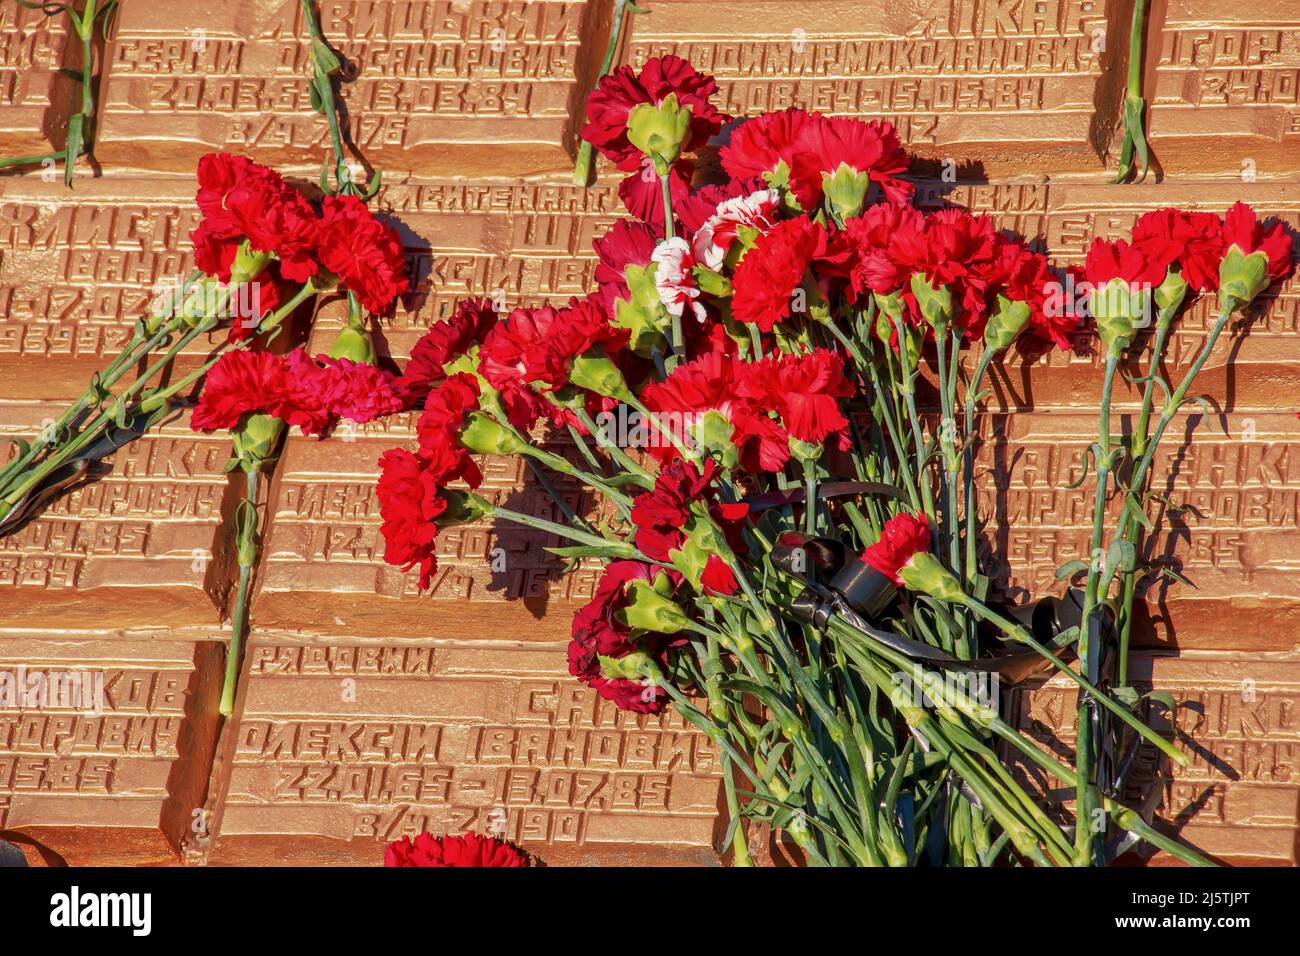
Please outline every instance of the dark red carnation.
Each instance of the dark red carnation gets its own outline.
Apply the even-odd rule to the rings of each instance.
[[[497,314],[487,299],[469,299],[459,302],[455,313],[445,321],[435,322],[413,347],[410,359],[396,385],[409,405],[425,396],[433,385],[445,377],[444,365],[465,354],[473,346],[481,342],[498,320]]]
[[[650,160],[647,156],[639,168],[624,178],[619,187],[619,196],[628,212],[634,217],[650,226],[657,237],[664,234],[665,214],[661,183]],[[674,163],[670,168],[668,178],[674,210],[689,197],[691,164],[685,160]]]
[[[621,218],[602,236],[592,243],[599,260],[594,271],[594,278],[598,286],[597,297],[605,307],[609,316],[613,318],[616,299],[629,299],[625,270],[629,266],[646,267],[650,262],[658,237],[647,223]]]
[[[580,135],[624,171],[639,170],[641,153],[627,138],[627,118],[634,107],[642,103],[657,105],[673,93],[679,104],[691,108],[690,131],[681,149],[688,152],[705,144],[721,127],[727,118],[708,102],[718,88],[712,77],[697,72],[688,61],[673,55],[650,58],[638,73],[627,65],[606,75],[588,98],[586,108],[587,122]]]

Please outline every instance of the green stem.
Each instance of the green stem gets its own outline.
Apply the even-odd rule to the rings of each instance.
[[[964,579],[967,589],[973,588],[978,569],[977,564],[976,546],[978,526],[974,482],[974,471],[976,451],[975,432],[975,404],[987,370],[996,352],[986,346],[978,361],[974,376],[966,392],[964,407],[964,420],[967,445],[964,452],[964,468],[965,544]]]
[[[621,36],[625,13],[629,7],[635,12],[642,12],[629,0],[615,0],[610,34],[606,49],[596,80],[596,86],[610,72]],[[590,180],[590,167],[593,154],[593,147],[587,140],[581,140],[574,172],[574,185],[587,186]]]
[[[237,544],[239,575],[235,603],[231,619],[231,633],[218,712],[224,717],[232,716],[243,642],[248,625],[249,595],[253,566],[256,561],[258,473],[256,469],[245,470],[246,481],[245,495],[238,512]]]

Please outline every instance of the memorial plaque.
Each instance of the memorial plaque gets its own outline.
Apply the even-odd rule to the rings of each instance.
[[[1165,172],[1206,171],[1237,173],[1246,184],[1260,177],[1300,171],[1300,8],[1286,0],[1225,7],[1210,0],[1169,0],[1154,6],[1149,23],[1144,85],[1149,109],[1149,140],[1157,162]]]
[[[29,400],[70,399],[81,394],[95,372],[107,365],[130,339],[135,322],[152,314],[154,299],[175,289],[193,269],[189,234],[201,218],[193,201],[196,188],[191,176],[78,178],[73,191],[35,175],[0,179],[0,383],[0,398]],[[177,363],[180,368],[208,352],[212,343],[202,336],[192,341]]]
[[[575,106],[594,81],[591,39],[600,31],[601,3],[551,0],[487,0],[408,2],[401,0],[328,0],[319,4],[321,29],[327,41],[353,65],[356,78],[342,86],[354,156],[391,175],[464,173],[520,175],[570,167],[577,130]],[[179,171],[191,171],[200,155],[215,149],[245,152],[272,166],[306,165],[318,168],[331,151],[327,120],[312,109],[307,82],[313,72],[309,32],[298,0],[253,0],[202,6],[181,0],[161,0],[123,6],[109,48],[109,74],[96,152],[104,164]]]
[[[1148,745],[1144,745],[1122,798],[1129,806],[1138,806],[1153,787],[1159,796],[1157,814],[1162,828],[1223,863],[1235,864],[1296,865],[1300,857],[1300,660],[1295,653],[1262,655],[1183,651],[1178,658],[1155,655],[1137,656],[1133,662],[1134,683],[1142,692],[1153,688],[1171,693],[1178,705],[1174,740],[1191,759],[1188,768],[1173,767]],[[1012,705],[1015,724],[1045,745],[1073,747],[1076,729],[1076,688],[1058,675],[1041,687],[1016,690]],[[1152,724],[1167,733],[1170,727],[1168,712],[1160,710]],[[1045,779],[1035,770],[1031,775],[1041,787],[1058,788],[1062,783]],[[1173,862],[1159,853],[1156,863]]]
[[[104,461],[106,474],[58,497],[24,527],[0,539],[0,586],[6,595],[0,605],[0,627],[21,627],[34,636],[38,629],[67,626],[132,628],[144,624],[165,627],[215,627],[229,587],[229,546],[224,524],[236,502],[223,467],[232,452],[228,433],[200,434],[189,429],[187,412],[123,447]],[[62,402],[0,402],[0,438],[19,437],[36,440],[66,405]]]
[[[0,623],[0,835],[25,848],[32,860],[53,864],[165,864],[175,862],[184,842],[208,837],[203,807],[217,731],[216,706],[223,660],[219,634],[171,626],[155,597],[156,615],[139,612],[129,632],[81,624],[54,614],[35,624]],[[57,641],[45,628],[57,629]]]
[[[633,17],[624,60],[638,67],[654,55],[677,54],[718,79],[720,109],[738,116],[796,107],[827,114],[887,119],[895,124],[906,147],[920,158],[980,175],[999,176],[1099,169],[1122,82],[1119,39],[1108,24],[1104,0],[1055,0],[1043,4],[1016,0],[945,0],[866,4],[845,0],[801,4],[767,0],[738,7],[702,0],[658,0],[647,15]]]
[[[1195,409],[1172,422],[1153,462],[1151,489],[1169,497],[1166,507],[1150,512],[1157,521],[1152,560],[1175,568],[1195,586],[1159,579],[1146,592],[1151,620],[1138,619],[1137,640],[1169,648],[1200,648],[1290,652],[1297,647],[1300,599],[1292,580],[1300,552],[1300,435],[1293,411],[1239,411],[1223,417],[1227,435],[1217,431]],[[994,469],[1005,478],[977,477],[980,515],[993,521],[985,536],[997,555],[996,583],[1017,602],[1064,588],[1055,579],[1055,569],[1075,559],[1087,560],[1091,541],[1092,480],[1073,490],[1067,487],[1081,477],[1086,447],[1096,440],[1096,415],[1089,411],[1055,411],[993,417],[994,439],[981,447],[976,475]],[[1106,527],[1117,528],[1123,500],[1113,498]],[[1190,426],[1196,426],[1194,441],[1184,441]]]
[[[64,148],[72,98],[79,93],[78,83],[58,71],[62,68],[80,67],[81,55],[79,44],[69,41],[69,22],[60,11],[49,17],[41,11],[22,7],[15,3],[0,4],[0,158],[45,154]]]
[[[343,637],[325,640],[259,626],[249,645],[237,718],[227,726],[212,791],[225,794],[215,814],[216,838],[207,857],[210,863],[379,863],[385,843],[424,830],[441,834],[470,830],[514,841],[548,865],[717,862],[712,846],[720,798],[716,748],[672,710],[654,717],[623,712],[567,675],[562,643],[530,643],[455,631],[441,615],[428,614],[424,639]]]

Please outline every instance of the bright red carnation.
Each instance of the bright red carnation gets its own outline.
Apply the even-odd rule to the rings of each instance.
[[[378,460],[381,471],[377,486],[382,522],[380,531],[385,543],[384,561],[405,571],[418,566],[420,591],[428,589],[437,566],[436,541],[438,529],[434,521],[447,509],[447,502],[440,495],[436,476],[426,468],[414,454],[404,449],[391,449]]]
[[[833,257],[836,253],[831,235],[823,225],[805,216],[780,222],[757,240],[755,247],[746,254],[734,270],[732,308],[733,316],[737,321],[756,324],[762,332],[771,332],[776,323],[791,316],[793,294],[814,261]]]
[[[226,351],[206,374],[198,403],[191,416],[191,426],[194,430],[207,431],[234,428],[244,414],[265,409],[279,401],[285,389],[283,364],[279,356],[260,350]]]
[[[1131,231],[1132,247],[1148,260],[1168,267],[1177,261],[1182,276],[1191,288],[1199,292],[1217,289],[1219,282],[1219,266],[1225,247],[1221,220],[1215,214],[1164,208],[1144,214],[1136,221]]]
[[[908,170],[910,161],[893,126],[888,122],[877,120],[866,122],[851,118],[819,116],[804,124],[797,139],[793,161],[790,165],[790,186],[804,211],[815,212],[823,200],[823,174],[834,174],[843,164],[857,173],[867,173],[870,181],[880,187],[886,201],[900,203],[910,201],[915,186],[897,177]]]
[[[395,230],[379,221],[358,197],[352,196],[327,196],[324,200],[318,239],[318,254],[323,265],[338,277],[343,287],[356,295],[362,306],[372,313],[387,314],[399,296],[410,290],[406,262],[401,242]]]
[[[911,276],[909,256],[915,256],[924,232],[926,218],[919,210],[904,204],[884,203],[868,207],[860,216],[851,218],[844,224],[851,251],[851,288],[856,295],[865,296],[870,293],[891,294],[900,290]]]
[[[899,571],[915,553],[929,550],[931,535],[930,527],[924,517],[918,517],[905,513],[899,513],[886,521],[879,539],[863,551],[861,560],[893,581],[897,585],[902,586],[903,582],[899,575]]]
[[[801,109],[790,109],[783,111],[769,112],[745,121],[732,130],[728,144],[721,147],[719,152],[723,167],[734,180],[749,177],[762,177],[773,183],[784,179],[780,169],[784,163],[786,177],[806,128],[825,121],[821,114],[809,113]]]
[[[1293,249],[1292,239],[1281,222],[1275,222],[1266,227],[1260,223],[1253,208],[1239,200],[1225,213],[1223,228],[1224,249],[1235,245],[1243,253],[1248,255],[1256,251],[1264,253],[1268,260],[1268,273],[1271,280],[1275,281],[1285,276],[1291,270]]]
[[[442,486],[453,480],[462,480],[476,488],[482,481],[482,474],[468,451],[461,445],[458,436],[465,423],[466,416],[478,406],[479,390],[476,377],[467,373],[459,373],[443,380],[428,393],[423,413],[417,423],[420,457],[427,469]]]
[[[472,833],[461,836],[435,837],[426,832],[417,835],[414,841],[406,836],[388,845],[385,851],[384,867],[527,867],[527,858],[523,851],[506,842]]]
[[[1154,287],[1164,280],[1167,266],[1158,259],[1152,257],[1151,250],[1133,246],[1123,240],[1108,241],[1099,237],[1093,240],[1086,257],[1084,273],[1086,280],[1097,290],[1117,277],[1133,285],[1145,284]]]
[[[838,353],[819,348],[808,354],[786,354],[768,357],[741,367],[736,389],[738,394],[753,401],[760,407],[776,410],[792,437],[815,445],[835,433],[842,449],[849,447],[848,422],[840,411],[839,399],[854,395],[853,385],[843,375],[843,359]]]

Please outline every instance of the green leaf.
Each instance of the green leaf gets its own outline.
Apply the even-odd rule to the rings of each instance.
[[[381,186],[381,170],[376,169],[368,184],[363,197],[367,201],[375,196],[378,192]]]
[[[1079,627],[1076,625],[1063,630],[1056,635],[1048,645],[1051,649],[1056,650],[1070,646],[1077,642],[1080,631]]]
[[[1185,585],[1197,590],[1199,590],[1198,586],[1176,569],[1168,566],[1161,566],[1160,571],[1161,575],[1169,579]]]
[[[1096,457],[1099,449],[1098,445],[1094,444],[1089,446],[1083,458],[1081,475],[1077,481],[1067,484],[1066,488],[1071,491],[1081,486],[1088,476],[1088,464],[1090,459]]]
[[[325,112],[324,102],[317,83],[313,82],[308,85],[310,107],[314,111],[323,115]]]
[[[1122,539],[1117,539],[1111,543],[1106,552],[1106,566],[1109,573],[1113,575],[1124,572],[1130,572],[1134,570],[1136,565],[1136,548],[1132,542]]]
[[[554,547],[544,547],[545,550],[559,557],[567,559],[577,559],[585,557],[618,557],[627,558],[632,556],[633,547],[625,543],[604,546],[588,545],[581,545]]]
[[[1167,691],[1151,691],[1143,695],[1144,699],[1160,704],[1175,715],[1177,711],[1177,704],[1172,695]]]
[[[1142,506],[1140,500],[1134,493],[1130,492],[1126,497],[1122,511],[1139,524],[1148,532],[1152,532],[1154,527],[1153,523]]]
[[[1115,687],[1111,688],[1111,695],[1119,702],[1131,711],[1135,709],[1140,699],[1138,691],[1134,688],[1125,686],[1127,687]]]
[[[319,40],[313,40],[311,51],[313,63],[318,71],[327,77],[342,70],[342,62],[330,47],[325,43]]]
[[[84,116],[79,113],[69,118],[65,151],[65,185],[71,188],[76,159],[80,156],[83,149]]]
[[[1088,567],[1088,563],[1080,559],[1075,559],[1058,567],[1055,573],[1056,580],[1060,581],[1065,580],[1082,571],[1086,571]]]

